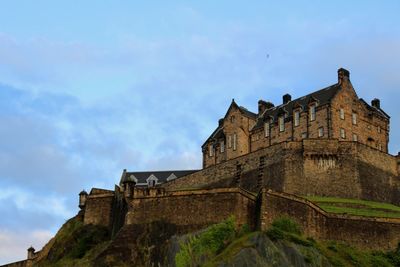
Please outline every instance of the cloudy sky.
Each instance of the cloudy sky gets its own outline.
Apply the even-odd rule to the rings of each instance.
[[[33,1],[3,0],[0,10],[0,263],[26,258],[26,248],[32,245],[39,250],[64,222],[77,212],[78,192],[93,187],[111,188],[118,182],[122,169],[135,170],[189,169],[201,167],[201,144],[217,125],[233,98],[241,105],[255,112],[259,98],[280,103],[282,94],[289,93],[297,97],[337,82],[337,68],[342,67],[350,69],[352,82],[360,96],[368,101],[379,96],[383,107],[392,117],[391,154],[400,150],[400,136],[398,103],[400,99],[400,1],[392,1],[311,1],[120,1]]]

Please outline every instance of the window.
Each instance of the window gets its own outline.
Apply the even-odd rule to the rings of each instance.
[[[225,149],[225,145],[224,141],[221,141],[220,144],[220,152],[223,153],[224,153]]]
[[[379,150],[382,151],[382,144],[379,144],[378,147]]]
[[[309,117],[310,115],[310,121],[314,121],[316,118],[316,107],[317,106],[314,105],[310,106],[310,112]]]
[[[232,148],[232,135],[228,135],[228,148]]]
[[[214,151],[213,146],[213,145],[209,145],[209,157],[213,157],[213,151],[214,153],[213,149]]]
[[[353,134],[353,141],[356,142],[358,141],[358,135],[357,134]]]
[[[156,186],[158,180],[156,176],[152,174],[147,178],[147,181],[148,187],[152,187]]]
[[[270,126],[269,122],[265,122],[264,125],[264,127],[265,137],[269,137],[270,135]]]
[[[343,110],[341,107],[340,112],[340,119],[344,120],[345,118],[344,108]]]
[[[346,137],[345,129],[341,128],[340,131],[340,137],[343,139],[347,138]]]
[[[322,127],[321,126],[318,130],[318,135],[319,137],[323,137],[324,135],[324,128]]]
[[[377,127],[378,133],[381,133],[381,127],[379,126]]]
[[[299,126],[300,122],[300,111],[295,111],[294,114],[294,126]]]
[[[234,123],[235,121],[235,116],[231,116],[230,119],[231,123]]]
[[[352,113],[352,121],[353,125],[357,125],[357,114],[356,113]]]
[[[302,133],[302,139],[306,139],[307,137],[307,133],[305,132],[306,133]]]
[[[285,116],[280,116],[279,119],[279,131],[282,132],[285,130],[284,117]]]
[[[237,136],[235,132],[233,135],[233,150],[236,150],[237,148]]]

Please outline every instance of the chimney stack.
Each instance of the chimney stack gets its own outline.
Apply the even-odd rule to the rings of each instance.
[[[264,111],[274,107],[274,104],[270,102],[267,102],[263,100],[259,100],[258,103],[258,114],[261,115]]]
[[[284,95],[283,96],[283,104],[286,104],[291,101],[291,95],[290,94],[286,94]]]
[[[35,249],[31,246],[32,247],[28,248],[27,253],[28,251],[28,255],[27,259],[30,260],[34,258],[35,254]]]
[[[380,109],[380,100],[376,98],[372,100],[371,103],[372,107],[374,107],[378,109]]]
[[[350,79],[350,72],[347,70],[343,68],[339,68],[341,69],[338,69],[338,83],[341,84],[344,82],[349,81]]]

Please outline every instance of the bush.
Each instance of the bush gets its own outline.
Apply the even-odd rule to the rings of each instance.
[[[282,217],[277,219],[272,223],[272,227],[278,228],[284,232],[290,233],[298,235],[301,235],[302,233],[300,226],[292,219],[288,217]]]
[[[279,229],[275,227],[273,227],[268,230],[267,231],[266,233],[269,238],[274,241],[281,240],[285,238],[285,236],[284,232]]]
[[[203,232],[196,236],[189,236],[189,239],[185,242],[180,243],[180,251],[176,254],[175,258],[175,262],[177,267],[195,266],[199,266],[204,259],[208,256],[216,255],[217,253],[221,251],[234,239],[236,235],[235,226],[235,221],[233,216],[221,223],[212,226],[208,228]]]

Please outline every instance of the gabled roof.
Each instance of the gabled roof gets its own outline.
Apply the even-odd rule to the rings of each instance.
[[[320,90],[299,98],[291,101],[287,103],[265,110],[263,114],[259,117],[255,125],[251,130],[257,129],[263,127],[264,121],[268,118],[273,118],[274,121],[276,121],[278,117],[282,112],[286,112],[288,115],[288,117],[292,116],[293,110],[297,108],[306,109],[310,103],[316,101],[319,106],[324,105],[330,103],[333,98],[340,89],[341,88],[339,84],[335,84]]]
[[[158,183],[162,183],[167,182],[167,178],[170,177],[170,178],[176,176],[174,177],[178,178],[195,172],[199,170],[172,170],[168,171],[157,171],[135,172],[127,172],[123,173],[122,178],[121,176],[120,184],[124,184],[122,183],[129,181],[134,181],[139,185],[143,184],[147,184],[147,179],[154,176],[157,179]]]
[[[223,119],[226,119],[229,113],[232,108],[237,108],[241,113],[243,115],[254,120],[258,119],[257,118],[257,114],[250,111],[244,107],[242,106],[237,105],[237,104],[233,98],[231,104],[229,107]],[[217,139],[224,136],[223,130],[223,126],[219,125],[213,132],[206,140],[203,144],[202,147],[203,147],[207,144],[210,139]]]
[[[368,104],[364,99],[360,98],[361,103],[364,104],[364,105],[368,110],[377,114],[384,117],[384,118],[389,119],[390,119],[390,116],[381,109],[379,108],[374,107]]]

